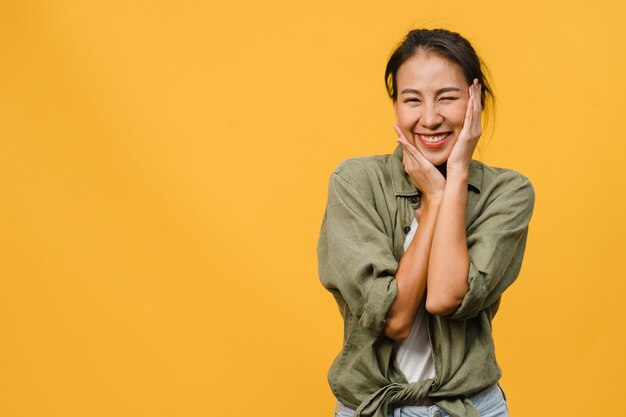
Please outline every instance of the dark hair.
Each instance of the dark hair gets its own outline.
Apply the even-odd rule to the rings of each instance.
[[[398,45],[389,58],[385,72],[385,82],[389,97],[395,102],[397,98],[397,82],[396,78],[397,72],[401,65],[420,51],[430,52],[457,64],[462,70],[469,85],[476,79],[482,86],[481,101],[485,110],[488,106],[495,110],[495,97],[489,80],[485,75],[489,75],[489,71],[470,43],[464,38],[460,34],[443,29],[416,29],[409,32],[404,40]]]

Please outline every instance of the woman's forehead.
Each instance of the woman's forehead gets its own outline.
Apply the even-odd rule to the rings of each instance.
[[[459,65],[434,53],[419,52],[405,61],[399,68],[396,76],[399,89],[401,92],[401,86],[406,85],[419,85],[423,88],[429,87],[438,90],[441,86],[450,84],[463,86],[467,83],[462,70]]]

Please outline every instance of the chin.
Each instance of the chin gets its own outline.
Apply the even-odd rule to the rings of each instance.
[[[438,160],[430,160],[429,158],[429,160],[434,166],[439,167],[446,164],[447,160],[447,159],[442,160],[436,159]]]
[[[448,161],[449,154],[443,155],[445,156],[437,155],[430,155],[429,156],[428,151],[422,151],[422,152],[428,161],[435,166],[439,166],[444,164]]]
[[[429,162],[435,166],[439,166],[446,163],[449,157],[453,147],[456,141],[452,141],[442,148],[438,149],[430,149],[424,146],[419,142],[417,146],[418,149],[424,156]]]

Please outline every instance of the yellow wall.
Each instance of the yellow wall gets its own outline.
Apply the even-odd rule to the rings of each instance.
[[[493,165],[512,167],[531,178],[538,196],[524,266],[518,282],[506,293],[495,326],[497,350],[512,413],[517,416],[558,416],[617,415],[614,405],[626,389],[625,281],[624,104],[626,93],[625,7],[619,1],[421,2],[250,1],[239,2],[3,1],[0,5],[0,411],[1,417],[168,416],[332,416],[333,401],[325,373],[341,344],[341,321],[333,301],[317,281],[315,248],[331,169],[343,158],[390,152],[395,148],[392,107],[385,95],[383,76],[386,57],[410,27],[446,27],[466,35],[476,46],[493,71],[499,108],[496,132],[481,145],[480,159]]]

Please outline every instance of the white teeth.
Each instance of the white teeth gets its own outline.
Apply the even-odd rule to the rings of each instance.
[[[419,135],[425,142],[432,143],[440,142],[441,141],[447,137],[447,134],[440,134],[442,135],[432,136],[427,136]]]

